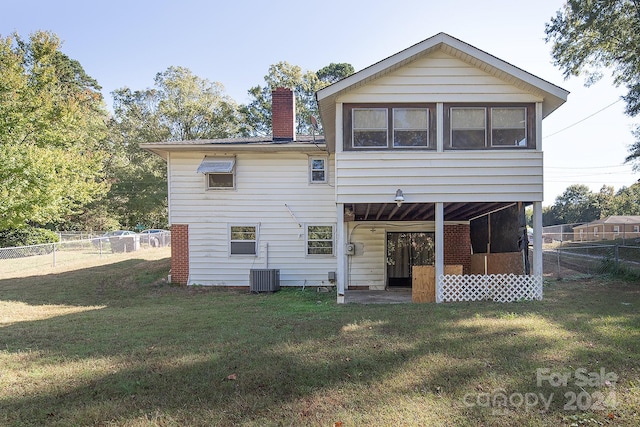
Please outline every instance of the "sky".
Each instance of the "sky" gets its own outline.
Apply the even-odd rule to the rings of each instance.
[[[561,70],[553,65],[550,45],[545,42],[545,25],[563,5],[563,0],[493,0],[488,3],[475,0],[396,0],[392,2],[373,2],[369,0],[327,0],[312,2],[293,0],[231,0],[227,1],[185,0],[176,1],[160,0],[81,0],[0,0],[0,37],[16,32],[24,38],[36,30],[51,30],[63,40],[62,51],[72,59],[78,60],[88,74],[101,84],[108,108],[112,103],[111,92],[122,87],[140,90],[152,87],[155,75],[171,66],[184,66],[198,76],[224,85],[225,93],[239,103],[249,103],[248,88],[263,84],[270,65],[283,61],[299,66],[304,70],[316,71],[331,63],[349,62],[358,71],[440,32],[444,32],[569,91],[568,101],[543,121],[544,181],[544,206],[551,205],[570,184],[585,184],[596,193],[604,184],[618,188],[633,185],[640,177],[624,160],[633,141],[631,131],[640,121],[624,115],[623,88],[616,88],[609,77],[587,88],[582,77],[563,78]]]

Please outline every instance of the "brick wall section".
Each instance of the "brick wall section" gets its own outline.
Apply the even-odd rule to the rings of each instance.
[[[287,141],[291,141],[295,140],[295,98],[292,89],[279,87],[272,91],[272,132],[274,140]]]
[[[463,265],[463,274],[470,274],[471,266],[471,251],[470,228],[469,224],[450,225],[444,224],[444,261],[445,265],[454,264]]]
[[[188,224],[173,224],[171,227],[171,279],[173,283],[177,283],[182,285],[186,285],[189,277],[189,247]]]

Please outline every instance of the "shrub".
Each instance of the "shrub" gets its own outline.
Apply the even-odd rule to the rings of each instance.
[[[6,247],[25,246],[50,243],[55,243],[59,241],[59,236],[51,230],[33,227],[24,227],[24,228],[0,231],[0,247]]]

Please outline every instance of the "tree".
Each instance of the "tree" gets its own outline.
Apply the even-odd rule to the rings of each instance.
[[[296,132],[300,134],[310,134],[312,130],[310,116],[318,117],[317,104],[315,98],[315,92],[353,73],[353,67],[349,64],[344,63],[338,64],[333,63],[316,72],[307,71],[303,72],[302,68],[284,61],[270,66],[268,74],[264,77],[265,85],[252,87],[248,92],[253,99],[250,103],[241,108],[245,122],[242,134],[264,136],[272,133],[271,116],[271,92],[278,87],[285,87],[293,90],[296,102]]]
[[[568,187],[561,195],[557,197],[552,208],[553,214],[549,213],[547,217],[552,217],[557,221],[556,224],[567,224],[585,222],[589,222],[600,218],[600,209],[597,202],[597,197],[586,185],[580,184],[575,184]]]
[[[148,227],[159,227],[167,224],[167,204],[166,165],[162,159],[139,148],[139,143],[234,137],[239,135],[239,117],[236,103],[225,94],[222,85],[196,76],[188,69],[181,67],[169,67],[166,71],[156,74],[154,88],[135,91],[125,87],[114,91],[114,118],[109,124],[111,139],[109,148],[111,156],[107,166],[112,185],[108,197],[108,202],[122,225],[131,228],[139,224]]]
[[[627,187],[620,188],[613,198],[611,210],[611,215],[640,215],[640,182]]]
[[[633,117],[640,112],[640,35],[640,0],[568,0],[545,27],[547,42],[552,42],[552,54],[555,64],[562,69],[565,77],[587,75],[586,84],[590,85],[602,77],[602,69],[610,69],[616,85],[624,85],[628,92],[623,98],[626,103],[626,113]],[[640,170],[640,127],[634,133],[636,140],[630,148],[630,153],[625,161],[633,163],[636,170]]]
[[[107,115],[98,83],[86,74],[80,64],[60,51],[61,42],[53,33],[38,31],[25,40],[16,34],[0,40],[0,152],[0,230],[65,221],[66,216],[82,211],[85,205],[102,197],[108,189],[108,183],[102,179],[104,153],[101,146],[105,136]]]

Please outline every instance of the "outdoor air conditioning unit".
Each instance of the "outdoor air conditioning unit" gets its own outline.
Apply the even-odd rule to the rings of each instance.
[[[280,269],[250,269],[250,293],[269,292],[274,292],[280,290]]]

